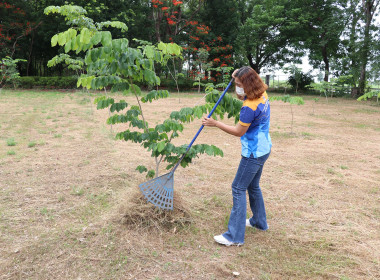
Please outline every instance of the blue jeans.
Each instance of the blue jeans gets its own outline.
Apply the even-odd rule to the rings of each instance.
[[[258,158],[250,157],[242,157],[239,167],[232,185],[233,207],[231,211],[230,217],[228,225],[228,230],[222,235],[229,241],[236,243],[244,243],[244,239],[246,223],[247,211],[246,192],[248,189],[250,207],[253,214],[253,217],[249,219],[252,226],[262,230],[267,230],[268,228],[263,197],[259,184],[264,164],[268,158],[270,153]]]

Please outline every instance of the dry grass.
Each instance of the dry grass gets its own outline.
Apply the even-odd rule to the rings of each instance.
[[[181,198],[180,198],[176,192],[173,199],[173,210],[171,211],[162,210],[147,202],[147,201],[141,192],[137,192],[122,204],[119,210],[119,216],[116,221],[127,226],[129,228],[139,229],[144,231],[147,230],[168,231],[173,230],[174,234],[177,230],[177,228],[182,228],[191,223],[191,211],[185,207]]]
[[[79,93],[3,91],[0,97],[0,253],[0,279],[292,279],[380,279],[380,108],[370,103],[342,99],[314,102],[310,97],[304,106],[294,106],[294,134],[290,134],[291,117],[288,103],[272,102],[271,132],[274,146],[262,176],[262,188],[265,199],[270,230],[266,232],[247,229],[244,247],[221,247],[213,242],[212,236],[223,232],[226,228],[232,201],[230,186],[239,163],[240,145],[239,140],[216,129],[205,128],[196,142],[214,144],[223,149],[225,157],[221,158],[201,156],[187,168],[176,170],[174,183],[176,198],[174,212],[162,212],[145,203],[139,194],[137,186],[146,179],[134,169],[141,164],[153,166],[151,156],[137,145],[113,140],[113,134],[126,127],[114,126],[112,133],[105,123],[108,113],[104,110],[98,112],[90,102],[95,96]],[[170,98],[144,105],[147,120],[153,125],[169,115],[171,111],[201,102],[197,95]],[[177,143],[188,144],[200,126],[200,121],[187,126]],[[134,104],[135,98],[127,97],[126,101]],[[8,146],[9,139],[14,139],[15,146]],[[232,272],[240,272],[237,278]]]

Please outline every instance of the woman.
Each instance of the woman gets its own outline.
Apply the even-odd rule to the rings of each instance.
[[[240,245],[244,244],[245,227],[253,227],[263,230],[267,230],[268,228],[263,197],[259,184],[264,164],[269,156],[272,144],[269,133],[270,117],[270,107],[266,90],[268,87],[262,81],[258,74],[251,67],[244,67],[235,70],[232,76],[235,80],[236,89],[236,93],[239,99],[243,100],[243,105],[240,112],[240,119],[236,126],[230,126],[210,118],[205,117],[202,121],[203,126],[217,127],[225,132],[235,136],[241,137],[242,151],[241,153],[242,157],[234,180],[232,184],[233,206],[229,220],[227,232],[213,237],[216,242],[227,246],[234,245]],[[246,219],[247,212],[246,195],[248,189],[250,207],[253,215],[250,219]]]

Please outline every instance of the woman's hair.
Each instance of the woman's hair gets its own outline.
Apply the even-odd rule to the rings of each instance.
[[[244,66],[237,71],[235,75],[241,82],[248,99],[256,99],[261,97],[268,87],[261,79],[259,75],[257,74],[255,70],[250,67],[246,66]]]

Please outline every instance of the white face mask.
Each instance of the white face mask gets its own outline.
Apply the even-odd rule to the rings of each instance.
[[[236,92],[238,95],[243,97],[244,96],[245,96],[244,88],[243,88],[236,86]]]

